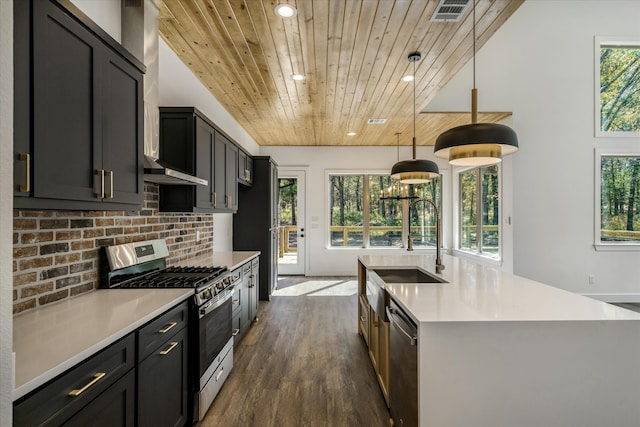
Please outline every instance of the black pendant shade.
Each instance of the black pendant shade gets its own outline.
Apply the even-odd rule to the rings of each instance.
[[[492,123],[478,123],[478,104],[477,95],[478,91],[475,85],[476,27],[475,2],[474,0],[473,11],[473,79],[474,87],[471,92],[471,124],[455,127],[444,132],[437,138],[434,147],[434,156],[448,159],[450,164],[457,166],[481,166],[495,164],[501,162],[502,156],[512,154],[518,150],[518,140],[516,132],[508,126]]]
[[[394,164],[391,170],[391,177],[399,180],[403,183],[410,184],[417,184],[427,182],[434,178],[439,176],[439,169],[436,163],[428,160],[414,159],[400,161]]]
[[[500,162],[503,155],[508,155],[518,151],[518,140],[516,132],[508,126],[492,123],[473,123],[448,129],[438,137],[434,146],[434,156],[449,159],[450,164],[462,166],[476,166],[494,164]]]
[[[427,160],[416,159],[416,82],[416,62],[422,58],[420,52],[414,52],[408,55],[408,60],[414,64],[413,95],[413,99],[414,117],[412,146],[413,150],[413,159],[400,161],[396,162],[393,166],[391,172],[391,177],[400,180],[401,183],[408,184],[415,184],[426,183],[439,176],[439,168],[435,162]]]

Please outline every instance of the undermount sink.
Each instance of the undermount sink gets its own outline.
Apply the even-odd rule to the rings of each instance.
[[[378,269],[374,269],[377,275],[386,283],[449,283],[438,277],[425,272],[417,268],[410,267],[408,268],[398,268]]]

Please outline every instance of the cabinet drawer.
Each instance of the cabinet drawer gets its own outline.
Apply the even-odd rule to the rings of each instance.
[[[228,277],[229,277],[231,283],[237,282],[237,281],[241,279],[242,275],[242,268],[237,268],[229,273]]]
[[[254,269],[254,274],[258,273],[256,269],[259,267],[259,257],[257,257],[253,259],[251,263],[252,267],[253,271]]]
[[[138,331],[138,361],[142,361],[157,348],[187,325],[188,321],[188,301],[185,301],[152,321]]]
[[[46,385],[20,400],[14,406],[14,426],[21,426],[60,425],[98,396],[134,366],[135,337],[133,333],[124,338],[61,375]]]

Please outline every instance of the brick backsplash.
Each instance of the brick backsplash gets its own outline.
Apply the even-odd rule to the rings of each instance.
[[[126,243],[154,239],[165,239],[169,250],[168,265],[177,264],[184,260],[213,252],[213,214],[167,213],[158,212],[158,184],[145,183],[144,205],[141,211],[52,211],[14,210],[13,227],[13,313],[16,314],[94,290],[106,272],[106,256],[102,247]],[[196,241],[196,230],[200,231],[200,240]]]

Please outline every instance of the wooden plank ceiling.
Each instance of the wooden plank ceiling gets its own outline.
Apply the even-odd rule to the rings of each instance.
[[[438,4],[437,0],[287,0],[297,8],[297,15],[288,19],[278,18],[274,12],[275,5],[286,0],[160,0],[160,35],[259,145],[340,145],[397,145],[396,133],[401,133],[399,145],[411,145],[414,112],[413,83],[401,82],[401,77],[413,73],[413,64],[406,59],[411,52],[419,51],[423,57],[416,65],[416,109],[420,112],[446,83],[472,56],[472,6],[467,7],[459,22],[430,22]],[[480,48],[525,0],[476,0],[476,49]],[[418,145],[433,145],[437,136],[447,128],[471,122],[469,113],[418,113],[416,128]],[[479,122],[496,122],[508,116],[509,112],[480,112]],[[366,124],[370,118],[386,118],[385,124]],[[305,74],[305,81],[293,81],[292,74]]]

